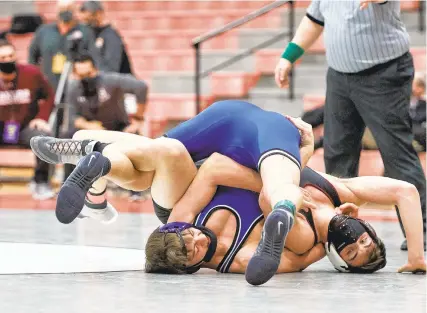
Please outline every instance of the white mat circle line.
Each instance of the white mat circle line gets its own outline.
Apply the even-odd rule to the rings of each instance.
[[[0,242],[0,275],[9,274],[39,274],[72,273],[89,273],[106,272],[129,271],[139,271],[144,269],[145,258],[145,254],[143,250],[120,248],[91,246],[69,245],[44,244],[24,243]]]

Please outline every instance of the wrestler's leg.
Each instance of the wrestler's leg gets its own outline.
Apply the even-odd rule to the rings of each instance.
[[[88,154],[94,151],[94,147],[98,143],[127,142],[137,142],[152,141],[152,139],[132,134],[112,131],[98,130],[100,131],[90,130],[80,130],[74,134],[73,139],[60,139],[52,137],[40,136],[36,136],[31,139],[30,144],[33,151],[39,159],[51,164],[77,164],[79,160]]]
[[[108,131],[96,131],[84,130],[76,133],[73,140],[64,140],[48,137],[35,138],[32,143],[33,150],[39,157],[50,163],[72,162],[76,163],[84,156],[93,151],[101,152],[107,156],[112,164],[110,171],[106,177],[123,188],[134,190],[144,190],[152,186],[152,194],[154,199],[165,208],[171,208],[180,198],[188,187],[195,175],[196,169],[190,156],[184,146],[176,140],[165,138],[152,139],[130,134]],[[94,184],[90,191],[96,196],[105,192],[106,182],[104,177]],[[98,197],[97,202],[106,200]],[[113,142],[110,146],[103,142]]]
[[[101,152],[109,158],[113,165],[106,177],[122,187],[138,190],[144,190],[151,187],[154,175],[153,171],[159,168],[162,173],[158,177],[164,177],[164,168],[170,169],[173,185],[182,186],[181,179],[186,180],[194,174],[194,165],[192,174],[188,175],[183,171],[187,170],[191,159],[182,144],[175,140],[164,138],[152,139],[132,134],[110,131],[81,130],[75,133],[73,140],[48,137],[37,137],[32,140],[32,148],[39,158],[43,159],[47,162],[55,164],[62,163],[76,163],[85,156],[94,151]],[[102,183],[96,183],[94,187],[99,191],[105,189],[105,178]],[[169,192],[170,187],[165,192],[168,197],[176,198],[173,192]],[[178,187],[178,193],[182,192],[183,187]],[[184,156],[186,161],[181,162]],[[175,163],[176,158],[181,160]],[[166,201],[159,199],[162,203]]]
[[[272,208],[274,208],[276,204],[284,200],[287,200],[291,202],[295,205],[297,211],[302,206],[303,196],[299,187],[301,169],[296,164],[287,157],[282,155],[273,155],[268,157],[262,162],[262,166],[260,172],[263,183],[263,189],[267,200]]]
[[[196,168],[189,154],[182,143],[177,140],[161,137],[162,138],[152,139],[136,135],[109,131],[85,131],[78,131],[73,138],[81,140],[86,139],[96,140],[105,143],[112,142],[112,144],[104,148],[102,154],[111,160],[115,160],[119,164],[124,163],[123,157],[127,158],[132,164],[135,169],[139,171],[139,174],[133,175],[125,174],[120,166],[114,172],[110,172],[107,177],[120,186],[126,189],[138,191],[151,187],[151,193],[156,202],[163,207],[172,208],[185,192],[196,174]],[[103,189],[104,184],[98,183]],[[100,189],[97,185],[95,189]]]
[[[103,151],[103,155],[112,159],[115,154],[119,151],[123,151],[132,163],[134,167],[142,173],[146,173],[135,180],[126,182],[120,176],[115,178],[109,174],[110,179],[123,188],[131,190],[145,190],[147,186],[151,187],[151,194],[154,205],[154,212],[161,222],[166,223],[171,211],[174,206],[186,191],[196,174],[196,167],[188,152],[183,145],[183,144],[176,140],[167,138],[160,138],[148,143],[136,146],[132,143],[131,148],[126,150],[122,147],[123,144],[117,142],[107,146]],[[120,175],[122,171],[118,170],[116,174]],[[98,202],[106,199],[98,198]]]
[[[84,202],[84,197],[93,183],[100,177],[106,178],[124,188],[135,190],[144,190],[152,186],[153,197],[161,206],[172,208],[184,193],[195,176],[196,169],[188,153],[180,142],[173,139],[166,138],[138,140],[138,135],[134,140],[127,140],[119,141],[109,144],[94,145],[95,152],[87,155],[78,163],[76,169],[64,184],[58,196],[57,209],[57,218],[64,223],[70,223],[81,212]],[[98,147],[102,147],[102,155],[97,151]],[[93,158],[92,167],[89,158]]]
[[[122,152],[125,152],[135,147],[135,143],[139,143],[143,142],[148,144],[154,140],[152,139],[132,134],[112,131],[84,130],[80,130],[74,134],[73,139],[76,140],[90,140],[97,141],[101,143],[113,143],[112,153],[107,152],[114,161],[113,164],[114,170],[112,174],[101,178],[91,185],[88,195],[88,199],[95,203],[105,202],[105,193],[107,186],[107,177],[121,187],[127,189],[134,183],[131,182],[136,182],[140,190],[144,190],[150,187],[153,175],[154,174],[149,172],[145,173],[131,170],[131,168],[126,169],[129,163],[126,157],[124,157]],[[102,153],[106,145],[101,145],[94,150]]]
[[[246,278],[249,283],[257,285],[267,282],[277,271],[287,235],[293,226],[295,213],[302,206],[303,196],[299,186],[301,164],[299,150],[300,135],[297,128],[282,116],[272,112],[266,112],[258,115],[257,126],[258,132],[261,136],[258,140],[259,151],[263,152],[259,158],[258,167],[263,183],[263,192],[269,204],[268,209],[273,212],[262,212],[267,216],[264,224],[262,237],[256,252],[248,264]]]
[[[259,285],[268,281],[277,271],[280,264],[281,256],[286,238],[294,223],[294,216],[296,211],[302,206],[303,196],[299,188],[300,172],[300,168],[292,161],[287,157],[279,154],[277,155],[272,155],[264,159],[260,172],[263,183],[263,191],[266,198],[270,205],[266,208],[274,211],[270,212],[263,212],[267,217],[263,227],[263,232],[262,237],[255,254],[249,262],[246,272],[246,279],[250,284]]]
[[[79,130],[73,135],[73,139],[80,140],[88,139],[98,141],[105,143],[109,143],[125,141],[135,141],[139,142],[144,141],[151,141],[155,139],[153,139],[134,134],[127,133],[115,131],[99,130]]]
[[[160,206],[172,209],[176,202],[181,198],[196,175],[196,166],[184,146],[178,140],[167,138],[159,138],[149,141],[145,141],[129,143],[116,142],[109,145],[104,148],[102,154],[109,159],[112,164],[112,169],[114,162],[123,163],[123,156],[128,159],[135,171],[139,172],[139,176],[134,179],[126,179],[122,172],[121,168],[113,172],[111,171],[106,177],[124,188],[137,191],[146,189],[151,187],[151,193],[153,198]],[[133,178],[136,176],[129,176]]]

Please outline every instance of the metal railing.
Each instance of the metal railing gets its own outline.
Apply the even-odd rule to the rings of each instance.
[[[195,78],[196,112],[200,113],[201,95],[201,79],[216,71],[220,70],[250,55],[259,50],[269,46],[274,43],[282,39],[286,36],[289,36],[289,42],[292,39],[294,31],[295,15],[293,1],[289,0],[285,1],[277,0],[247,15],[224,26],[197,37],[192,41],[195,52]],[[288,29],[265,41],[229,59],[202,72],[201,71],[201,45],[205,42],[227,32],[245,24],[271,11],[284,5],[287,4],[290,6],[289,11],[289,24]],[[294,99],[294,84],[293,73],[291,71],[289,83],[289,95],[290,99]]]

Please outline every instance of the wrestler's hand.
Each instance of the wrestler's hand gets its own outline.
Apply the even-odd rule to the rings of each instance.
[[[261,191],[259,195],[258,203],[265,218],[268,216],[272,209],[269,203],[270,203],[264,191],[264,189],[261,189]]]
[[[137,134],[139,135],[143,133],[143,125],[142,121],[132,121],[132,123],[127,126],[123,131],[123,132],[128,133]]]
[[[408,260],[408,263],[398,269],[398,272],[401,273],[410,272],[414,274],[426,274],[426,263],[424,258],[420,258],[422,259],[414,260],[415,261]]]
[[[304,168],[314,152],[314,136],[313,131],[311,125],[305,122],[300,118],[296,118],[286,115],[284,116],[290,121],[297,127],[300,132],[301,138],[300,145],[301,167]]]
[[[105,130],[105,129],[100,121],[87,121],[84,126],[86,126],[82,129],[93,130]]]
[[[31,120],[29,124],[30,129],[34,129],[48,133],[52,132],[51,131],[51,129],[48,123],[45,121],[41,119],[36,118],[32,120]]]
[[[334,211],[338,214],[342,214],[347,215],[354,218],[358,218],[359,208],[358,206],[352,203],[345,203],[338,207]]]
[[[312,210],[317,208],[317,206],[313,200],[310,193],[306,190],[304,188],[300,188],[303,194],[303,203],[301,209],[301,210],[308,211],[309,209]]]

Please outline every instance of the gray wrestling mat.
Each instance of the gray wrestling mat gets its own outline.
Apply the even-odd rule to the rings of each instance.
[[[194,275],[168,275],[146,274],[142,271],[66,274],[34,274],[0,275],[0,312],[11,313],[78,313],[108,313],[195,312],[199,313],[212,312],[246,312],[328,313],[332,312],[383,313],[426,313],[426,276],[396,273],[397,268],[405,262],[406,254],[398,249],[402,239],[398,225],[390,222],[374,222],[374,226],[385,242],[388,250],[388,265],[380,273],[369,275],[341,274],[334,271],[326,259],[300,273],[279,275],[261,287],[248,286],[243,275],[231,274],[220,274],[206,269]],[[58,224],[53,211],[11,210],[1,209],[0,214],[0,241],[7,242],[58,245],[100,246],[126,249],[105,249],[102,255],[91,254],[93,249],[89,248],[90,261],[116,264],[129,249],[143,249],[148,235],[159,224],[153,215],[135,214],[121,214],[115,224],[107,226],[86,220],[68,225]],[[68,264],[74,262],[82,264],[82,254],[71,253],[63,256],[57,255],[57,260],[67,259]],[[7,252],[0,244],[1,258],[7,258]],[[98,261],[111,252],[114,259]],[[74,252],[87,249],[80,247],[74,247]],[[36,258],[35,254],[27,256],[30,260]],[[46,246],[30,245],[34,248]]]

